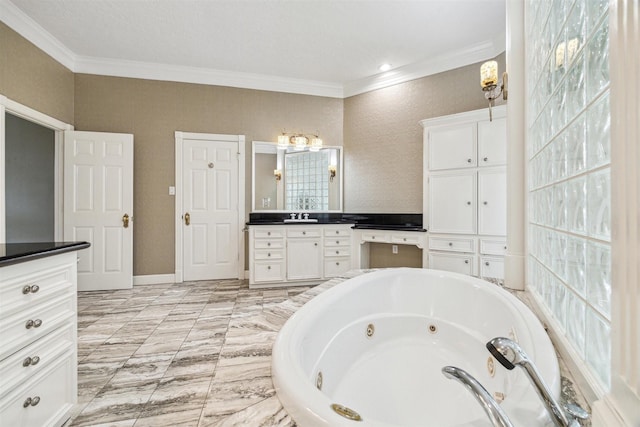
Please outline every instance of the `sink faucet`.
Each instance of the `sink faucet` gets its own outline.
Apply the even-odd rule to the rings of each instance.
[[[462,369],[452,366],[447,366],[442,368],[442,372],[448,379],[456,379],[468,389],[482,406],[494,427],[513,427],[513,425],[504,411],[481,384],[472,376]]]
[[[555,425],[559,427],[580,427],[579,419],[587,419],[589,415],[583,408],[573,404],[568,404],[561,407],[553,397],[548,387],[540,375],[539,372],[531,360],[518,344],[507,338],[501,337],[497,337],[488,342],[486,346],[493,356],[506,368],[511,370],[518,366],[523,368],[550,415]]]
[[[304,215],[302,213],[298,213],[298,215],[297,219],[300,220],[302,219],[302,215]]]

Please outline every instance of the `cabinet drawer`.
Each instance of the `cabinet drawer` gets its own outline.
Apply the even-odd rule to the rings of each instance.
[[[481,257],[480,262],[480,276],[483,277],[489,278],[504,279],[504,258],[497,258]]]
[[[280,229],[274,230],[255,229],[254,234],[254,238],[258,239],[267,238],[283,238],[284,236],[284,231]]]
[[[338,228],[334,229],[332,228],[328,228],[324,230],[324,236],[327,237],[349,237],[350,235],[350,229],[342,228]]]
[[[324,251],[324,256],[327,257],[339,257],[350,256],[350,252],[351,252],[349,247],[336,247],[332,248],[325,248]]]
[[[254,239],[254,247],[257,249],[272,249],[283,248],[284,246],[284,240],[282,239],[259,239],[261,240],[256,239],[255,241]]]
[[[469,275],[474,275],[475,271],[474,264],[475,266],[475,257],[471,255],[463,255],[439,253],[429,253],[429,268],[433,269],[449,271]]]
[[[75,299],[73,294],[69,294],[48,302],[36,305],[6,318],[0,319],[0,342],[4,343],[0,349],[0,360],[51,332],[70,319],[74,319],[75,308]]]
[[[61,425],[65,420],[66,415],[76,402],[76,359],[71,351],[64,354],[52,363],[45,369],[20,386],[12,393],[3,398],[0,402],[0,418],[2,425],[18,427]]]
[[[45,369],[64,352],[72,351],[75,347],[76,328],[73,320],[69,320],[67,324],[11,355],[0,362],[0,376],[3,380],[0,384],[0,396],[4,395],[9,391]]]
[[[324,265],[324,276],[327,278],[335,277],[345,273],[350,269],[350,258],[334,258],[336,259],[325,260]]]
[[[0,288],[0,319],[22,311],[28,307],[33,306],[41,302],[50,300],[65,293],[72,292],[73,280],[73,266],[67,265],[63,265],[55,268],[24,275],[10,279],[4,282]]]
[[[325,237],[324,242],[324,246],[325,248],[330,247],[348,247],[352,244],[350,238],[338,237],[335,238],[331,237]]]
[[[258,262],[254,263],[254,282],[276,282],[284,280],[284,264],[281,260],[280,262],[274,261],[276,262]]]
[[[412,245],[416,245],[420,243],[420,239],[418,235],[403,235],[393,234],[391,237],[391,243],[405,244]]]
[[[480,253],[490,255],[505,255],[506,251],[506,241],[502,240],[496,240],[480,239]]]
[[[475,252],[475,239],[471,238],[461,238],[455,237],[451,238],[441,237],[429,237],[429,249],[434,250],[440,250],[458,252],[468,252],[472,253]]]
[[[295,229],[291,229],[287,230],[287,237],[293,238],[316,237],[320,237],[321,235],[321,230],[319,229],[298,229],[296,226]]]
[[[284,250],[280,249],[268,250],[261,249],[254,252],[254,259],[256,260],[283,259],[284,257]]]
[[[373,242],[388,243],[390,242],[390,238],[389,234],[383,233],[375,233],[367,232],[362,234],[362,241],[369,242]]]

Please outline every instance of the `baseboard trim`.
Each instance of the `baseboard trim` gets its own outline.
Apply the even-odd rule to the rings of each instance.
[[[133,286],[142,285],[165,284],[176,282],[175,278],[175,274],[160,274],[156,275],[151,275],[133,276]]]

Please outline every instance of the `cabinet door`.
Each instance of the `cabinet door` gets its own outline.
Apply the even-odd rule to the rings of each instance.
[[[506,118],[498,118],[491,121],[484,121],[478,122],[478,166],[497,166],[506,164]]]
[[[463,255],[440,253],[431,252],[433,253],[429,253],[429,268],[432,269],[448,271],[469,275],[474,275],[475,256],[471,255]]]
[[[428,231],[434,233],[476,234],[476,171],[470,171],[445,174],[431,175],[429,181],[429,220]]]
[[[506,172],[503,167],[498,169],[484,170],[478,171],[478,233],[482,235],[498,235],[502,236],[506,235]]]
[[[287,280],[296,280],[319,279],[322,277],[322,267],[321,263],[322,257],[320,239],[297,239],[293,238],[287,240]]]
[[[429,162],[428,166],[430,170],[437,170],[463,168],[476,166],[476,123],[465,123],[453,126],[445,126],[433,128],[429,130]]]

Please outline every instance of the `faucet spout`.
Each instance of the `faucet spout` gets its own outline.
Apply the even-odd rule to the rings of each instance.
[[[574,416],[570,415],[560,406],[551,393],[548,387],[530,358],[518,344],[507,338],[501,337],[497,337],[488,342],[486,346],[492,355],[507,369],[512,370],[516,366],[520,366],[526,373],[550,415],[555,425],[559,427],[572,427],[580,425]],[[576,417],[583,419],[589,416],[583,409],[579,408],[582,412],[574,410]]]
[[[459,368],[452,366],[447,366],[442,368],[442,372],[448,379],[456,379],[466,387],[481,405],[492,423],[493,427],[514,427],[506,414],[503,410],[487,391],[475,378],[465,371]]]

